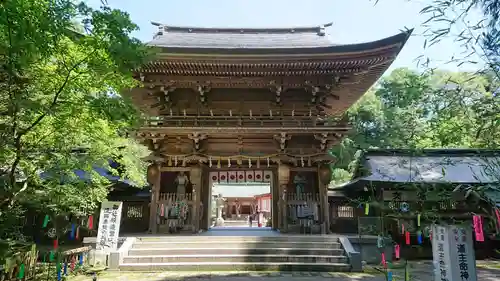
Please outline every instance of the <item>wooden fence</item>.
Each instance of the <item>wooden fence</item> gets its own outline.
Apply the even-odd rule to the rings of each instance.
[[[0,266],[0,281],[29,280],[39,281],[58,280],[62,280],[64,276],[81,272],[89,265],[89,253],[92,247],[82,247],[71,250],[61,252],[57,251],[43,252],[37,249],[35,244],[30,246],[26,246],[19,250],[15,250],[15,254],[7,258],[4,265]]]

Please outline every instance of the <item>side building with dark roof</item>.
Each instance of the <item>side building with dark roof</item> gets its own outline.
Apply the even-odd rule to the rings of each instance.
[[[484,231],[488,239],[493,239],[500,230],[494,211],[500,206],[500,150],[456,149],[427,149],[416,151],[396,149],[372,149],[361,154],[351,182],[329,189],[330,212],[333,217],[331,227],[334,229],[350,227],[351,232],[367,231],[371,226],[372,234],[386,233],[391,235],[397,241],[403,238],[402,230],[411,232],[412,244],[417,244],[417,235],[420,231],[428,243],[430,224],[437,222],[455,223],[460,222],[470,223],[473,215],[481,215],[484,220]],[[365,202],[371,204],[366,214]]]

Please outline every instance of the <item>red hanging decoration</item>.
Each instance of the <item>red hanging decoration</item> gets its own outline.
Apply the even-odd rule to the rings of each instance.
[[[410,232],[406,231],[405,234],[406,241],[406,245],[410,245]]]
[[[71,258],[70,263],[70,267],[72,271],[75,269],[76,259],[74,255],[72,255]]]
[[[89,229],[93,229],[93,217],[91,214],[88,219],[88,227]]]
[[[58,239],[57,238],[53,240],[53,246],[54,250],[57,250],[58,248]]]

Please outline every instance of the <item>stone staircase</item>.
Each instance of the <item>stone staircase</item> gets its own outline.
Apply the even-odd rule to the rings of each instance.
[[[341,245],[336,237],[320,236],[280,235],[267,237],[251,236],[176,236],[137,238],[120,265],[120,270],[129,271],[236,271],[240,270],[253,271],[316,271],[328,272],[350,271],[351,267]]]

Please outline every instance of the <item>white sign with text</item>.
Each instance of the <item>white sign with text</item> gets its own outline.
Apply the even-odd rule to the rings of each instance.
[[[121,202],[106,201],[102,202],[101,206],[98,230],[96,245],[96,250],[102,250],[107,252],[117,250],[122,210],[123,203]]]
[[[434,267],[434,281],[477,281],[475,256],[472,238],[472,231],[470,227],[451,225],[433,225],[432,230],[432,243]]]

